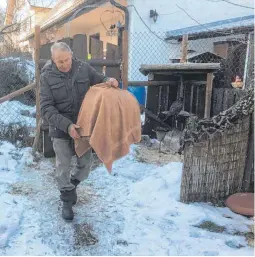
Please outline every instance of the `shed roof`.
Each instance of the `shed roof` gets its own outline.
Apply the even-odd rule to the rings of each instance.
[[[194,38],[198,35],[201,39],[201,36],[208,37],[212,32],[216,34],[225,35],[229,32],[231,34],[233,34],[233,32],[240,33],[240,31],[247,29],[252,30],[254,29],[254,15],[248,15],[250,16],[245,16],[233,18],[231,19],[221,20],[213,22],[184,28],[170,31],[166,32],[166,39],[181,39],[182,35],[188,34],[190,39]],[[215,35],[218,36],[220,35]]]

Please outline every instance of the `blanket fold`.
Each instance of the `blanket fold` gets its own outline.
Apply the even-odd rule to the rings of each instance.
[[[133,95],[126,90],[122,90],[118,88],[107,87],[104,82],[90,88],[83,101],[80,110],[77,123],[80,127],[78,130],[81,138],[75,140],[75,148],[76,154],[80,157],[91,148],[93,148],[99,158],[104,164],[110,173],[112,169],[113,162],[123,157],[129,153],[130,145],[139,142],[141,139],[141,121],[139,104]]]

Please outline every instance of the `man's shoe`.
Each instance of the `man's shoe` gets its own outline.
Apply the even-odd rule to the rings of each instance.
[[[74,214],[72,208],[72,202],[63,202],[62,211],[62,218],[67,221],[72,221],[74,217]]]
[[[70,182],[75,186],[74,195],[75,193],[75,198],[73,202],[73,204],[74,206],[77,202],[77,194],[76,189],[78,185],[80,182],[80,181],[72,177],[71,178]]]
[[[73,203],[77,201],[77,196],[76,191],[77,190],[73,189],[69,191],[60,191],[60,199],[61,199],[63,203],[62,210],[62,216],[65,220],[69,221],[73,220],[74,216],[73,210],[72,209]]]
[[[80,181],[72,177],[71,176],[71,181],[70,181],[75,187],[75,189],[78,185],[79,183],[80,185]]]

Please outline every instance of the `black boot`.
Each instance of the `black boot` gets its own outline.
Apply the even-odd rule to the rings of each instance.
[[[75,187],[75,189],[78,185],[79,183],[80,185],[80,181],[76,179],[73,177],[71,177],[71,182]]]
[[[67,221],[72,221],[74,217],[73,209],[72,211],[73,202],[63,202],[62,211],[62,218]]]
[[[74,189],[70,191],[61,191],[60,199],[61,199],[63,203],[62,210],[62,218],[66,220],[67,221],[72,221],[74,217],[74,214],[72,209],[73,203],[77,198],[77,195],[75,193],[75,189]]]
[[[76,189],[78,185],[80,182],[80,181],[72,177],[71,176],[71,181],[70,181],[75,187],[74,191],[75,195],[75,200],[74,198],[73,204],[74,206],[77,202],[77,194]]]

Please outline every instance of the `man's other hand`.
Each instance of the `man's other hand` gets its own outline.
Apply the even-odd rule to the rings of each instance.
[[[70,136],[74,139],[79,139],[80,137],[80,136],[76,129],[80,128],[79,126],[75,124],[71,124],[68,129],[68,132]]]
[[[118,81],[114,78],[109,78],[106,83],[111,87],[117,88],[119,85]]]

